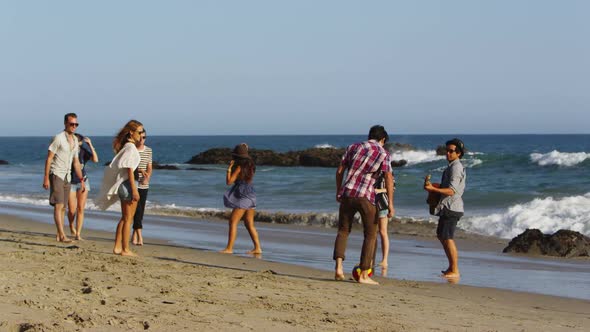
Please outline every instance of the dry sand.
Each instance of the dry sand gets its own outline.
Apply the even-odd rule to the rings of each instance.
[[[350,281],[335,282],[332,273],[302,267],[179,247],[162,242],[134,248],[141,257],[129,258],[112,255],[113,234],[85,230],[86,240],[71,244],[55,243],[55,226],[0,215],[0,263],[3,268],[0,274],[0,331],[110,331],[133,330],[166,331],[194,331],[207,328],[223,331],[455,331],[587,331],[590,327],[590,301],[580,300],[459,285],[405,281],[377,278],[381,286],[364,286]]]

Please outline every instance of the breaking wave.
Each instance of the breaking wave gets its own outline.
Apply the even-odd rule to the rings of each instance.
[[[336,147],[332,145],[328,144],[324,143],[326,144],[318,144],[314,146],[314,148],[323,149],[335,149]]]
[[[493,214],[484,216],[466,217],[459,222],[460,227],[468,231],[486,235],[490,235],[505,238],[512,238],[529,228],[535,228],[540,230],[544,233],[553,233],[561,229],[566,229],[579,232],[590,237],[590,193],[580,196],[573,196],[556,199],[551,197],[535,199],[533,201],[523,204],[518,204],[508,208],[506,212]]]
[[[554,165],[570,167],[581,163],[590,158],[590,153],[580,152],[574,153],[564,152],[560,152],[556,150],[544,154],[538,153],[531,153],[530,156],[531,161],[541,166],[545,166]]]
[[[435,150],[426,151],[422,150],[409,150],[405,151],[395,151],[391,153],[391,160],[406,160],[408,166],[414,165],[422,163],[427,163],[435,161],[442,160],[446,159],[445,156],[441,156],[437,155]]]

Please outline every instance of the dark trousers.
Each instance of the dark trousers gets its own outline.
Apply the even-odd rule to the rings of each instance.
[[[143,228],[142,223],[144,212],[145,207],[148,193],[148,189],[138,189],[138,190],[140,197],[136,210],[134,217],[133,229],[141,229]]]
[[[341,258],[344,260],[348,237],[351,231],[354,216],[357,212],[360,213],[363,226],[364,238],[361,255],[360,269],[367,270],[372,267],[373,259],[375,250],[377,226],[378,222],[378,216],[376,207],[365,198],[347,198],[342,198],[339,210],[339,218],[338,231],[334,247],[333,259]]]

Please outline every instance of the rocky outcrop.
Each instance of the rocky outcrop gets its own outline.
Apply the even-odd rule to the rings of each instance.
[[[295,166],[330,167],[337,167],[345,149],[315,148],[301,151],[291,151],[283,153],[275,152],[271,150],[264,150],[250,149],[249,153],[257,165],[282,166]],[[227,148],[212,148],[192,157],[187,163],[190,164],[226,164],[230,162],[231,158],[231,149]]]
[[[274,166],[295,166],[318,167],[337,167],[340,163],[342,156],[345,152],[345,148],[312,148],[300,151],[291,151],[283,153],[266,150],[249,149],[249,153],[257,165]],[[231,148],[212,148],[192,157],[186,164],[228,164],[231,159]],[[404,160],[391,162],[393,167],[398,167],[403,166],[408,162]],[[400,144],[392,145],[392,149],[399,148],[408,148],[408,145]]]
[[[0,160],[0,165],[7,165],[10,163],[4,160]]]
[[[509,244],[503,251],[505,253],[525,253],[537,255],[544,255],[570,258],[573,257],[590,257],[590,238],[578,232],[567,230],[560,230],[551,235],[543,234],[539,229],[527,229],[527,230],[511,240]]]

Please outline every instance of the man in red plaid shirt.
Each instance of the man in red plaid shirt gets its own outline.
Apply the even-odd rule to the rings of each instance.
[[[353,144],[348,147],[336,172],[337,195],[336,200],[340,202],[338,232],[335,243],[333,258],[336,262],[335,269],[335,280],[344,280],[344,275],[342,263],[345,258],[345,251],[348,237],[350,233],[355,213],[360,213],[364,231],[364,238],[361,255],[359,283],[378,285],[378,283],[369,277],[369,270],[372,264],[375,249],[378,220],[378,213],[375,203],[375,193],[374,186],[376,178],[380,172],[384,173],[389,204],[388,209],[388,219],[394,215],[393,196],[393,178],[389,153],[383,147],[388,136],[383,126],[377,125],[370,129],[368,141]],[[347,172],[346,179],[343,183],[345,170]]]

